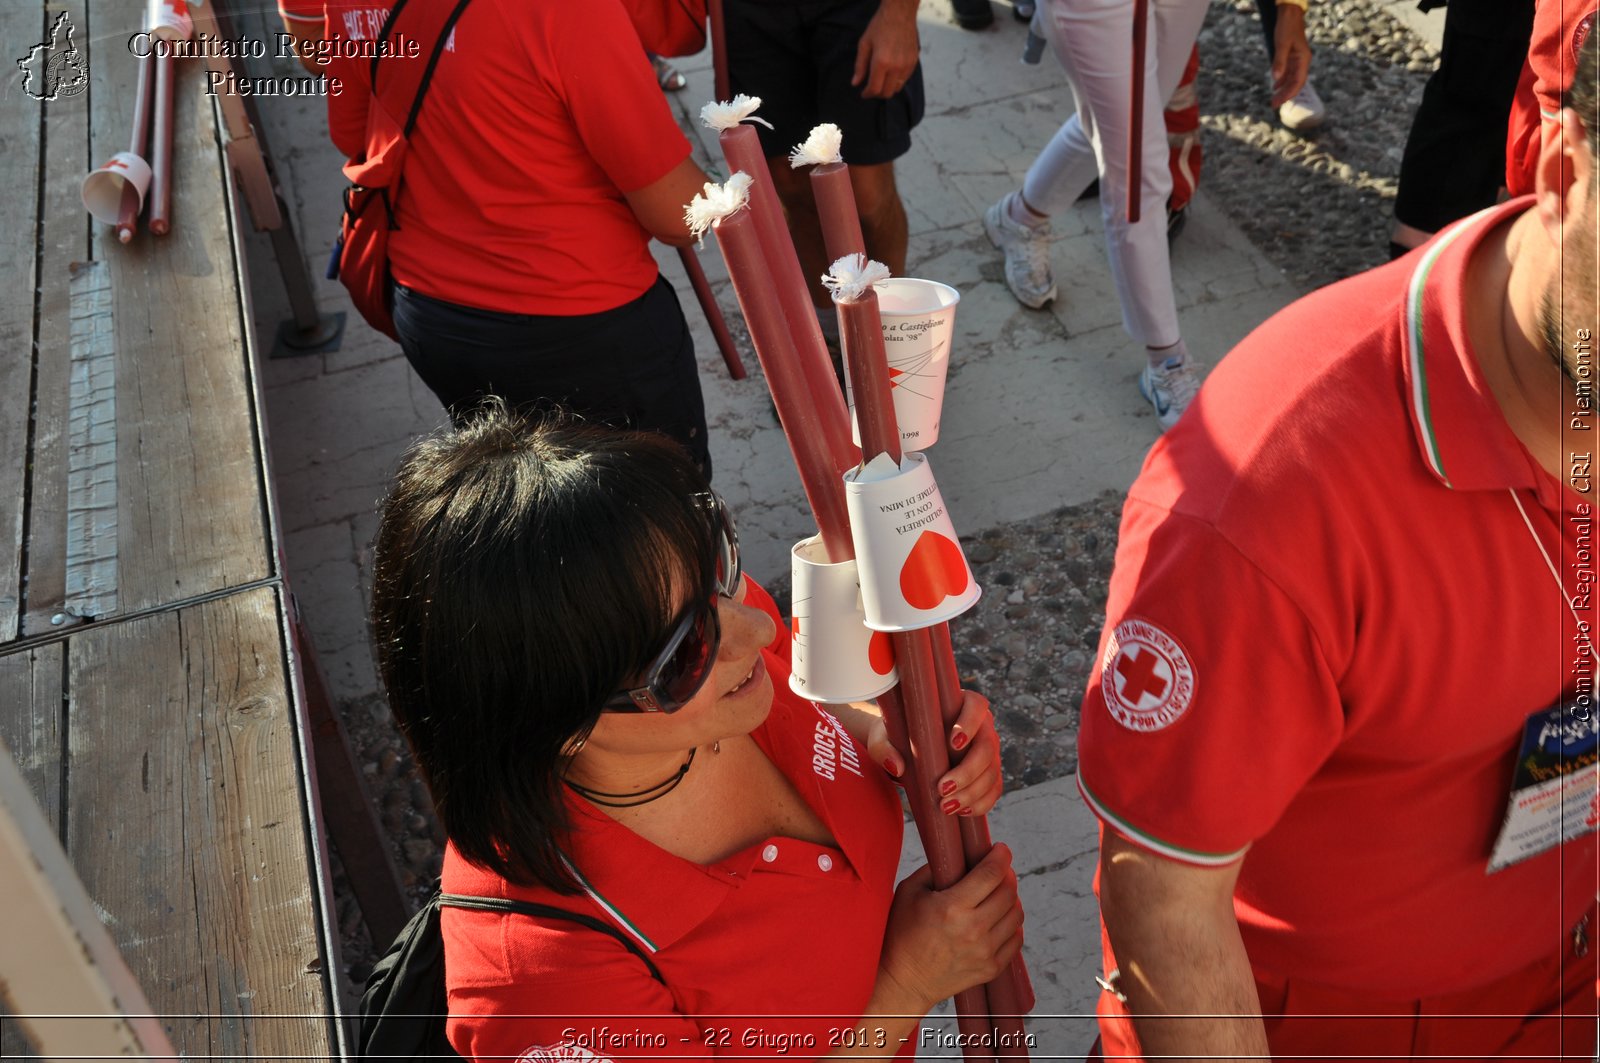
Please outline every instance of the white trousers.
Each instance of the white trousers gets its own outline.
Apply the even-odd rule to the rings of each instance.
[[[1135,340],[1151,347],[1167,347],[1180,341],[1166,232],[1166,201],[1172,189],[1163,108],[1178,85],[1207,10],[1207,0],[1150,0],[1144,81],[1140,222],[1128,224],[1127,209],[1131,101],[1133,0],[1046,0],[1039,20],[1073,87],[1078,112],[1061,127],[1028,170],[1023,189],[1026,202],[1037,212],[1051,216],[1068,208],[1098,175],[1108,259],[1121,304],[1124,327]]]

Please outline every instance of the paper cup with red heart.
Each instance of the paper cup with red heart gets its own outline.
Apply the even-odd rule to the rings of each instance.
[[[895,413],[904,449],[922,451],[937,441],[952,341],[955,312],[961,293],[946,284],[916,278],[889,278],[872,286],[877,295]],[[847,397],[852,415],[853,438],[858,447],[861,442],[859,425],[854,416],[854,398],[847,374]]]
[[[877,631],[899,632],[929,627],[956,617],[974,605],[982,593],[965,558],[926,456],[908,452],[898,466],[885,453],[844,475],[846,500],[857,556],[866,626]]]
[[[893,687],[899,681],[889,635],[866,628],[856,561],[830,563],[819,535],[797,543],[792,550],[791,690],[815,702],[840,703],[871,699]]]
[[[120,151],[103,165],[86,176],[81,187],[81,196],[85,207],[95,220],[110,225],[116,225],[119,219],[122,191],[125,184],[131,183],[137,192],[141,208],[151,180],[151,167],[141,156],[129,151]]]

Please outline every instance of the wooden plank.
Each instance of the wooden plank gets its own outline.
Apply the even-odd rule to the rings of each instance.
[[[204,94],[203,64],[179,62],[174,119],[172,234],[158,238],[144,231],[129,245],[120,245],[108,226],[93,225],[91,250],[110,272],[117,366],[115,436],[117,612],[135,612],[263,578],[271,574],[261,468],[249,388],[247,351],[240,318],[241,294],[212,100]],[[26,634],[49,630],[71,598],[66,589],[68,481],[63,432],[72,415],[65,364],[71,340],[60,327],[41,339],[40,412],[28,553]],[[72,212],[77,226],[88,228],[76,190],[89,159],[102,160],[127,145],[136,68],[125,42],[140,26],[144,5],[92,0],[88,14],[98,48],[88,57],[94,74],[89,98],[88,152],[71,167]],[[42,316],[65,327],[67,269],[59,256],[47,256],[40,268],[51,304]],[[57,166],[55,127],[47,126],[47,164]]]
[[[64,648],[59,642],[0,657],[0,740],[8,749],[49,821],[59,829],[61,801],[62,725],[64,686],[63,661]]]
[[[35,180],[42,182],[38,271],[39,303],[37,365],[37,402],[34,419],[33,467],[29,497],[27,559],[22,633],[32,635],[54,630],[50,620],[61,611],[65,593],[65,569],[68,399],[70,366],[70,264],[89,258],[89,219],[82,206],[79,187],[89,168],[89,114],[92,97],[102,92],[95,56],[110,49],[95,47],[84,0],[51,0],[46,9],[51,20],[64,12],[75,31],[75,46],[87,57],[91,73],[89,92],[46,104],[42,166]]]
[[[115,299],[118,387],[119,596],[123,612],[179,600],[270,575],[261,468],[248,385],[248,354],[240,316],[240,280],[236,271],[224,165],[212,100],[204,93],[204,63],[179,62],[174,99],[172,233],[159,238],[144,234],[130,245],[119,245],[109,226],[94,227],[95,253],[111,267]],[[121,149],[133,119],[131,108],[136,67],[124,44],[141,26],[144,5],[115,0],[92,0],[96,39],[116,44],[101,50],[92,115],[92,153],[97,159]]]
[[[0,645],[17,638],[20,615],[23,514],[32,358],[23,355],[32,350],[38,213],[37,197],[27,193],[38,186],[43,105],[13,90],[6,106],[0,109],[0,187],[9,191],[0,197],[0,232],[7,233],[13,252],[0,257],[0,351],[10,352],[0,360]],[[27,43],[41,41],[48,26],[41,3],[0,4],[0,40],[14,42],[18,51]]]
[[[316,891],[306,828],[306,780],[301,772],[276,593],[264,587],[176,611],[84,631],[69,641],[68,850],[87,888],[104,910],[110,930],[177,1048],[187,1058],[231,1057],[292,1058],[332,1054],[330,967],[321,950]]]
[[[63,740],[61,730],[64,687],[63,663],[64,647],[58,642],[0,658],[0,744],[6,746],[54,832],[59,833]],[[33,1054],[35,1050],[18,1025],[0,1007],[0,1058],[9,1059]]]

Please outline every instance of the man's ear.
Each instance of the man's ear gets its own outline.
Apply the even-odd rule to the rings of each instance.
[[[1546,124],[1535,173],[1536,209],[1551,238],[1559,243],[1562,226],[1570,212],[1578,208],[1587,195],[1595,164],[1585,129],[1577,111],[1571,107],[1563,108],[1556,122]]]

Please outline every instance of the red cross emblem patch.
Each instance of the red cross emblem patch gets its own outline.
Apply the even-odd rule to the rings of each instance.
[[[1102,661],[1102,694],[1108,710],[1116,721],[1131,730],[1153,732],[1169,726],[1182,716],[1193,700],[1195,689],[1194,669],[1182,645],[1168,633],[1145,621],[1129,619],[1117,625],[1108,641]]]

